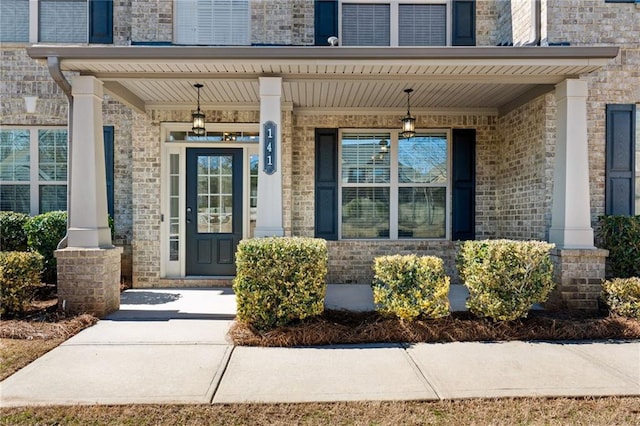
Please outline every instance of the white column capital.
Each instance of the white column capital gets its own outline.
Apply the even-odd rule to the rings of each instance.
[[[567,79],[557,84],[555,92],[557,100],[563,99],[569,97],[581,97],[586,98],[588,95],[588,84],[585,80],[575,79]]]
[[[71,78],[72,90],[72,96],[87,95],[91,95],[96,96],[102,99],[103,95],[104,95],[103,82],[92,76],[74,76]]]
[[[282,96],[282,77],[259,77],[260,95],[261,97],[268,96]]]

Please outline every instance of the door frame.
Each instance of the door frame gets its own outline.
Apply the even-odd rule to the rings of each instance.
[[[160,195],[161,199],[160,220],[160,278],[187,278],[185,257],[186,251],[186,224],[184,218],[186,210],[186,148],[242,148],[243,178],[242,198],[243,202],[242,220],[243,240],[250,237],[250,155],[258,155],[259,149],[258,142],[215,142],[181,141],[169,140],[170,132],[185,132],[191,130],[191,123],[161,123]],[[169,163],[170,155],[179,155],[179,184],[178,211],[180,216],[179,221],[178,246],[179,255],[177,261],[169,261],[170,248],[169,243],[169,215],[170,209],[169,186]],[[259,132],[259,123],[254,123],[207,123],[207,131],[218,132],[226,131],[233,132]]]

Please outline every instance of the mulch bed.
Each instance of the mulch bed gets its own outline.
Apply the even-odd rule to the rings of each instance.
[[[0,338],[36,340],[65,339],[76,334],[83,329],[93,325],[99,320],[96,317],[86,314],[75,316],[69,316],[57,310],[57,297],[49,295],[50,297],[32,301],[25,311],[17,315],[10,319],[3,319],[0,323]]]
[[[232,325],[229,334],[235,345],[246,346],[284,347],[347,344],[407,342],[406,343],[472,341],[557,340],[640,339],[640,321],[616,316],[587,316],[579,314],[539,311],[530,312],[528,318],[512,321],[495,322],[479,318],[468,312],[454,312],[450,317],[434,320],[418,320],[409,322],[383,316],[375,312],[358,313],[343,311],[328,310],[320,316],[302,321],[296,324],[281,327],[262,333],[251,326],[237,321]]]

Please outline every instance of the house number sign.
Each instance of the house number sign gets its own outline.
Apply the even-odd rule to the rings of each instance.
[[[263,166],[263,170],[266,174],[271,175],[277,170],[276,158],[277,134],[277,125],[272,121],[268,121],[263,124],[264,144],[263,156],[264,160]]]

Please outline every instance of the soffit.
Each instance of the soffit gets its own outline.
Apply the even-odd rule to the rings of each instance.
[[[202,106],[247,105],[259,106],[259,76],[281,76],[283,80],[283,101],[296,108],[365,109],[402,109],[406,104],[404,89],[410,87],[414,89],[411,101],[412,108],[476,108],[499,109],[512,104],[529,93],[541,93],[567,78],[575,78],[598,69],[618,54],[617,48],[516,48],[512,47],[490,48],[326,48],[254,47],[234,48],[152,47],[117,47],[107,48],[36,46],[28,49],[33,58],[59,57],[62,70],[95,76],[105,82],[105,89],[116,97],[141,109],[164,107],[192,108],[195,97],[194,82],[204,83],[201,100]]]

